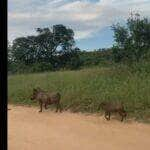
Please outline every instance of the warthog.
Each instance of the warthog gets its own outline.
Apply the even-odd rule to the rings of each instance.
[[[121,117],[122,117],[121,120],[122,122],[125,117],[126,119],[127,114],[125,110],[124,111],[124,107],[122,103],[120,102],[103,102],[99,105],[99,109],[102,108],[105,112],[105,118],[108,120],[110,120],[111,113],[116,112],[118,112]]]
[[[40,88],[35,88],[37,89],[33,89],[33,95],[31,96],[31,100],[36,100],[38,101],[40,105],[40,109],[39,112],[42,112],[42,107],[44,103],[45,109],[47,109],[47,105],[55,104],[56,106],[56,111],[57,113],[59,109],[60,113],[62,111],[60,103],[60,100],[61,96],[58,92],[54,93],[49,92],[41,90]]]

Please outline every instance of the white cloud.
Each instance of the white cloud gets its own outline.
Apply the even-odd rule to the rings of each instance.
[[[88,38],[94,36],[99,31],[108,26],[111,26],[115,21],[119,21],[121,19],[126,19],[129,15],[129,11],[137,11],[137,10],[141,13],[146,16],[150,15],[150,0],[123,0],[125,1],[119,0],[101,0],[94,2],[91,0],[34,0],[28,0],[24,1],[20,0],[8,0],[8,9],[9,7],[8,16],[8,34],[9,40],[13,40],[15,38],[19,36],[24,36],[32,34],[35,34],[35,27],[49,27],[55,24],[63,24],[72,28],[75,32],[75,39],[81,39]]]

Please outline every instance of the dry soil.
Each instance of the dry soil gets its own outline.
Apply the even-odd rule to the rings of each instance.
[[[127,120],[123,123],[113,117],[110,121],[106,121],[103,116],[98,115],[87,115],[79,113],[64,112],[60,113],[56,113],[50,109],[45,110],[41,113],[38,112],[39,108],[37,107],[30,107],[9,105],[10,110],[8,112],[8,149],[11,150],[150,150],[150,125]]]

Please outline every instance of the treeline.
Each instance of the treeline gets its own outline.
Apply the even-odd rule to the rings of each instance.
[[[78,60],[78,54],[79,48],[75,47],[74,34],[73,30],[64,26],[65,25],[55,25],[51,28],[53,29],[47,28],[38,28],[36,29],[37,35],[33,36],[22,37],[16,38],[13,42],[12,46],[9,45],[8,50],[8,67],[9,71],[13,72],[36,72],[40,71],[57,70],[61,68],[67,67],[70,68],[76,68],[76,61],[73,60]]]
[[[79,53],[80,63],[81,61],[81,66],[84,67],[95,66],[108,65],[113,63],[112,53],[112,49],[110,48],[111,49],[106,49],[102,48],[104,49],[100,49],[92,51],[83,51]]]
[[[12,44],[8,46],[8,71],[11,73],[22,72],[20,73],[27,72],[31,72],[52,71],[64,69],[78,69],[84,67],[99,65],[106,65],[114,63],[134,63],[143,60],[150,61],[150,22],[148,18],[143,18],[138,14],[132,14],[127,20],[127,24],[123,26],[118,23],[111,26],[114,33],[114,38],[115,42],[112,48],[106,49],[100,49],[93,51],[88,52],[81,50],[75,46],[74,34],[73,30],[63,25],[59,24],[60,25],[55,25],[51,28],[36,28],[37,35],[24,37],[20,37],[15,39]]]

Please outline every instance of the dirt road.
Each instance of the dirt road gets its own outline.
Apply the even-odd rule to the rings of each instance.
[[[150,150],[150,125],[143,124],[129,121],[122,123],[117,120],[113,119],[110,121],[106,121],[102,116],[94,115],[86,115],[78,113],[62,112],[64,113],[56,113],[50,110],[50,109],[45,111],[41,113],[37,113],[39,108],[35,107],[31,107],[17,106],[9,105],[10,110],[8,112],[8,149],[11,150]]]

